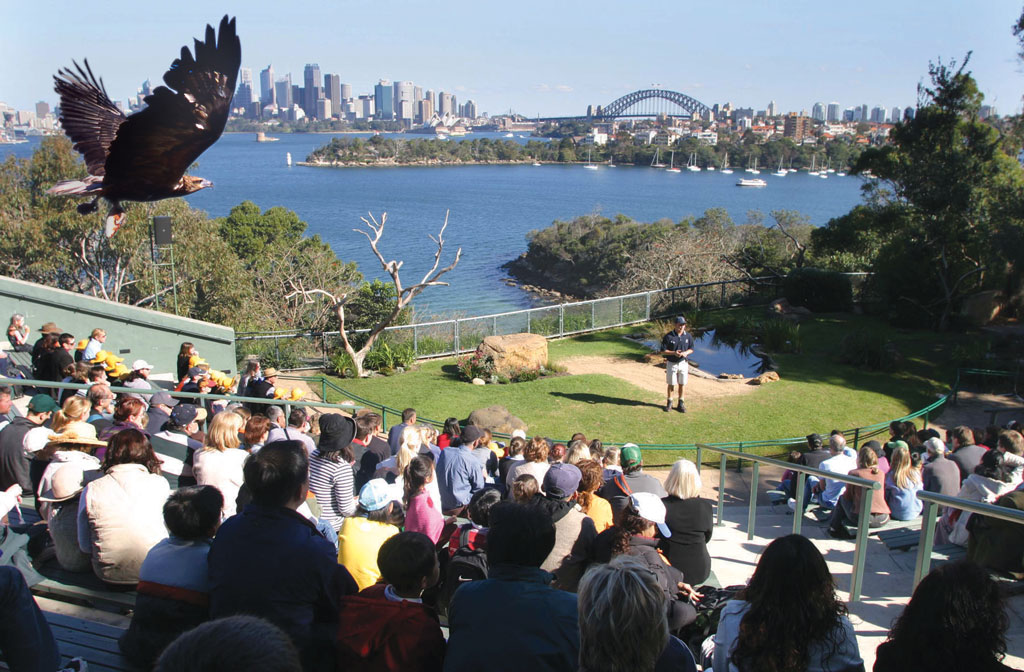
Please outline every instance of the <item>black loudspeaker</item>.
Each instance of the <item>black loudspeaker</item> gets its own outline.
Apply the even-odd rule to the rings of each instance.
[[[154,238],[155,244],[159,246],[172,244],[172,221],[170,217],[166,216],[155,216],[153,219]]]

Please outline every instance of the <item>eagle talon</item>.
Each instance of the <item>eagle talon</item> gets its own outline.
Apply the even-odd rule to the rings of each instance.
[[[119,229],[123,223],[125,216],[125,212],[119,212],[117,213],[112,213],[106,218],[105,223],[104,233],[107,238],[111,238]]]

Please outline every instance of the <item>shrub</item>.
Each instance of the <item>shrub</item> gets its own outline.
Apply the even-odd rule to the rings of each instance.
[[[341,377],[355,377],[355,365],[350,355],[343,350],[342,351],[333,353],[329,358],[329,365],[332,372]]]
[[[801,338],[799,325],[784,319],[768,319],[761,323],[758,330],[760,344],[769,352],[782,353],[799,353],[801,349]]]
[[[459,358],[455,361],[460,375],[464,380],[471,381],[475,378],[480,378],[487,380],[495,372],[493,358],[476,352]]]
[[[815,312],[838,312],[851,310],[853,303],[852,285],[848,277],[838,272],[809,268],[801,268],[790,272],[783,284],[784,295],[792,305],[805,307]]]
[[[877,330],[858,330],[845,334],[840,343],[839,360],[844,363],[873,370],[896,370],[902,365],[902,357],[896,347],[887,337],[885,333]]]

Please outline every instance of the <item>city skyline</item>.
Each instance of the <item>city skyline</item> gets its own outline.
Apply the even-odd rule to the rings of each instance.
[[[321,72],[338,74],[354,95],[372,94],[379,79],[415,82],[417,86],[474,99],[480,112],[551,116],[584,114],[587,105],[604,105],[626,93],[653,85],[686,93],[708,105],[726,103],[763,110],[774,99],[779,110],[811,113],[814,103],[890,108],[915,105],[917,84],[926,78],[929,61],[958,59],[973,49],[970,66],[988,103],[1005,115],[1020,111],[1024,80],[1010,27],[1020,13],[1020,4],[1001,0],[971,7],[948,0],[923,7],[894,6],[872,0],[851,8],[831,8],[799,0],[785,4],[785,11],[742,1],[719,9],[646,2],[629,10],[630,21],[623,22],[615,6],[519,4],[524,13],[488,16],[489,7],[461,18],[416,4],[398,2],[382,21],[373,5],[361,0],[343,5],[315,4],[302,14],[281,15],[281,7],[263,2],[227,3],[226,11],[237,16],[243,43],[243,66],[252,68],[256,97],[260,92],[259,71],[272,63],[277,80],[290,73],[294,84],[302,84],[305,63],[319,63]],[[170,7],[144,7],[116,0],[101,16],[49,13],[44,23],[38,20],[38,6],[17,5],[6,9],[5,39],[0,41],[0,58],[19,66],[0,70],[0,100],[18,109],[32,109],[39,100],[55,104],[51,76],[74,59],[88,58],[114,99],[130,98],[147,78],[155,85],[179,49],[220,17],[203,4],[189,0]],[[658,26],[659,37],[635,40],[647,24]]]

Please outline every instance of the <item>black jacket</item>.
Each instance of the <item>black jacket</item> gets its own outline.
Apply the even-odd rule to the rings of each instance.
[[[673,566],[682,572],[687,583],[696,586],[704,582],[711,573],[711,561],[705,544],[711,539],[714,524],[711,501],[698,497],[683,499],[673,496],[669,496],[663,499],[666,507],[666,523],[672,533],[670,537],[659,541],[659,546]]]
[[[34,494],[29,471],[29,460],[25,457],[23,445],[24,438],[28,431],[40,426],[25,417],[15,417],[0,433],[0,490],[5,490],[15,484],[20,484],[26,495]]]

